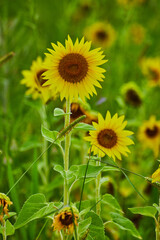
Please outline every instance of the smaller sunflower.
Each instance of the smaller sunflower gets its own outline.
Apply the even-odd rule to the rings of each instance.
[[[8,207],[9,206],[12,204],[14,204],[10,201],[9,197],[7,197],[4,193],[0,193],[0,222],[3,222],[4,214],[8,215],[8,210],[9,212]]]
[[[86,28],[84,32],[84,34],[88,40],[91,40],[95,46],[99,46],[104,48],[108,48],[112,46],[115,40],[116,36],[115,30],[113,28],[109,23],[101,22],[97,22],[92,25]]]
[[[159,181],[160,181],[160,165],[159,167],[152,175],[152,183]]]
[[[64,207],[58,214],[54,216],[53,223],[53,225],[52,225],[54,229],[53,229],[54,231],[57,230],[59,231],[64,230],[65,233],[68,234],[73,234],[75,227],[75,225],[78,226],[78,224],[77,222],[79,217],[79,213],[77,209],[78,208],[72,207],[72,210],[71,207]]]
[[[131,82],[124,84],[121,89],[121,92],[124,97],[124,99],[126,103],[132,105],[134,107],[139,107],[142,103],[142,94],[139,88],[136,84],[137,83]]]
[[[42,75],[46,70],[43,65],[44,63],[41,58],[42,57],[38,57],[34,62],[33,60],[30,70],[26,70],[22,71],[22,73],[24,77],[21,81],[21,85],[22,84],[26,85],[29,89],[27,90],[26,95],[32,95],[33,100],[34,99],[41,98],[44,103],[46,103],[51,97],[51,92],[49,88],[49,86],[43,86],[43,85],[46,81],[43,77]]]
[[[160,58],[158,57],[154,57],[156,58],[144,58],[141,63],[142,70],[143,74],[147,77],[151,86],[160,86]]]
[[[137,23],[136,23],[132,25],[131,24],[130,31],[130,36],[132,40],[135,44],[140,45],[143,41],[145,37],[145,30],[143,26]]]
[[[145,147],[147,147],[151,148],[154,152],[155,157],[157,157],[159,153],[160,143],[160,121],[156,121],[156,120],[155,116],[151,116],[149,120],[144,122],[143,125],[139,128],[138,137],[139,139]]]
[[[98,154],[100,158],[101,157],[105,156],[106,153],[110,158],[111,156],[115,162],[115,157],[117,157],[120,161],[121,159],[121,154],[127,156],[130,151],[127,146],[135,143],[128,137],[134,133],[132,132],[124,129],[127,123],[127,121],[123,122],[124,118],[124,116],[119,117],[116,113],[112,118],[109,111],[107,111],[106,117],[104,120],[101,114],[98,114],[98,124],[94,122],[93,123],[95,130],[89,132],[90,136],[89,137],[85,137],[85,140],[90,141],[92,146],[90,151],[93,151],[94,155]]]

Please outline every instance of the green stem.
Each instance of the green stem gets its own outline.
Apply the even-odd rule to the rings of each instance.
[[[7,240],[6,231],[6,221],[4,219],[3,226],[3,240]]]
[[[67,172],[69,168],[69,151],[71,138],[71,134],[69,132],[65,137],[65,145],[64,162],[64,168],[65,172]],[[69,203],[69,199],[68,182],[66,178],[64,180],[64,205],[68,205]],[[69,113],[65,115],[65,127],[67,127],[70,123],[70,101],[68,100],[66,100],[66,113]]]
[[[156,230],[155,228],[156,234],[156,240],[160,240],[160,215],[158,212],[158,218],[156,222]],[[159,195],[159,208],[160,206],[160,191],[158,191]]]
[[[101,202],[99,201],[101,198],[100,191],[100,187],[101,173],[99,173],[96,179],[96,202],[98,202],[96,206],[96,212],[99,216],[100,215],[101,207]],[[101,166],[101,161],[96,161],[96,166]]]

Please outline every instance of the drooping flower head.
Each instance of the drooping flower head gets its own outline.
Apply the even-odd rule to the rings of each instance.
[[[38,57],[34,62],[33,60],[30,70],[26,70],[22,71],[22,73],[24,77],[21,81],[21,83],[27,86],[28,88],[26,95],[32,95],[33,100],[34,99],[41,98],[44,103],[46,103],[51,97],[51,92],[49,88],[49,86],[43,86],[43,85],[46,81],[43,77],[42,75],[46,70],[43,65],[44,63],[41,57]]]
[[[4,194],[5,193],[0,193],[0,222],[4,222],[3,221],[4,214],[8,215],[8,210],[9,212],[8,207],[8,205],[9,207],[12,203],[9,198],[9,197]]]
[[[97,46],[105,48],[109,48],[114,43],[116,36],[115,30],[113,28],[109,23],[101,22],[97,22],[86,28],[84,33],[87,39],[92,41],[95,46]]]
[[[151,148],[154,152],[155,157],[157,157],[159,153],[160,143],[160,121],[156,121],[156,117],[155,116],[151,116],[149,120],[144,122],[140,128],[139,127],[138,137],[140,141],[141,141],[145,148],[146,147]]]
[[[127,146],[133,144],[133,141],[128,137],[134,133],[132,132],[124,129],[128,121],[124,121],[124,116],[120,116],[119,118],[117,114],[115,114],[112,118],[109,111],[107,111],[106,117],[104,120],[101,114],[98,114],[98,123],[93,122],[93,125],[95,129],[89,132],[90,136],[89,137],[85,137],[86,140],[91,142],[91,151],[93,151],[94,155],[98,154],[100,158],[101,156],[102,158],[106,154],[110,157],[112,157],[114,161],[116,156],[120,161],[121,159],[121,154],[122,154],[126,156],[130,151]]]
[[[124,97],[125,102],[128,104],[132,105],[134,107],[139,107],[142,103],[142,94],[140,89],[137,85],[137,84],[133,82],[129,82],[129,83],[124,84],[121,89],[121,92]]]
[[[79,217],[79,213],[77,209],[78,208],[72,207],[72,210],[71,207],[64,207],[64,208],[60,210],[60,212],[56,215],[54,216],[53,223],[53,229],[54,231],[57,230],[59,231],[64,230],[65,233],[68,234],[73,234],[74,230],[75,230],[75,226],[78,226],[78,224],[77,222]]]
[[[69,35],[65,43],[65,48],[59,41],[56,46],[53,42],[52,45],[55,50],[49,49],[50,54],[46,54],[47,58],[46,59],[45,67],[47,70],[44,74],[46,81],[43,86],[51,85],[49,86],[54,89],[54,91],[59,93],[62,101],[65,98],[70,100],[72,102],[78,100],[78,95],[85,102],[85,97],[90,98],[90,95],[97,94],[94,86],[101,87],[98,81],[103,81],[104,75],[105,70],[98,66],[106,62],[106,60],[102,60],[104,57],[103,52],[99,49],[90,50],[91,42],[84,42],[84,38],[80,41],[77,39],[74,45]]]
[[[160,58],[158,57],[154,57],[156,58],[144,58],[141,63],[142,70],[143,74],[147,77],[151,86],[160,86]]]

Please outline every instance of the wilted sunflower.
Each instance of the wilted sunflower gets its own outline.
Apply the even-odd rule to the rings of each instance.
[[[104,48],[108,48],[114,43],[116,36],[115,30],[113,28],[109,23],[101,22],[97,22],[92,25],[86,28],[84,32],[85,35],[87,39],[92,41],[94,45],[99,46]]]
[[[131,25],[130,29],[130,33],[132,41],[136,44],[138,45],[142,43],[145,37],[145,30],[143,26],[137,23],[136,23],[132,25]]]
[[[68,99],[72,102],[73,100],[77,102],[79,96],[84,102],[85,97],[90,98],[89,95],[93,96],[93,93],[97,94],[94,86],[101,87],[98,81],[103,81],[104,75],[102,74],[106,71],[98,66],[106,62],[106,60],[102,60],[104,57],[103,52],[99,49],[90,50],[91,42],[86,41],[84,44],[84,38],[80,41],[77,39],[74,45],[69,35],[65,43],[65,48],[61,43],[57,42],[58,46],[52,43],[54,50],[48,49],[51,54],[46,54],[47,57],[45,67],[47,70],[44,74],[46,81],[43,86],[49,85],[53,88],[55,88],[55,91],[60,93],[61,101],[64,98]]]
[[[71,105],[71,113],[70,118],[71,122],[75,120],[79,117],[83,115],[86,115],[86,117],[83,121],[83,122],[88,124],[92,124],[92,121],[97,122],[98,120],[97,115],[96,113],[91,111],[88,109],[88,105],[86,104],[85,104],[78,102],[79,103],[73,102]]]
[[[42,75],[46,70],[43,65],[44,63],[41,58],[42,57],[38,57],[34,62],[33,60],[30,70],[26,70],[22,71],[22,73],[24,77],[21,81],[21,83],[25,85],[29,88],[26,93],[26,95],[32,95],[33,100],[34,99],[41,98],[44,103],[46,103],[49,99],[51,96],[51,92],[48,86],[43,86],[43,85],[46,81],[43,77]]]
[[[160,165],[159,167],[152,175],[152,183],[159,181],[160,181]]]
[[[79,215],[78,210],[74,207],[73,206],[71,210],[71,207],[64,207],[58,214],[54,216],[53,223],[54,231],[57,230],[59,231],[64,230],[65,233],[68,234],[73,234],[74,230],[75,230],[75,226],[78,226],[77,219],[78,221]]]
[[[136,84],[137,83],[131,82],[124,84],[121,89],[121,92],[124,97],[124,99],[126,103],[131,105],[135,107],[139,107],[142,103],[142,94],[139,88]]]
[[[151,116],[149,120],[144,122],[143,125],[139,128],[138,137],[139,139],[145,147],[147,147],[151,148],[154,152],[155,157],[157,157],[159,153],[160,143],[160,121],[156,121],[156,120],[155,116]]]
[[[9,212],[8,207],[8,205],[9,207],[12,203],[9,198],[9,196],[8,198],[5,194],[1,193],[0,194],[0,222],[4,222],[3,221],[4,214],[8,215],[8,210]]]
[[[95,126],[95,130],[89,132],[90,136],[84,138],[88,141],[90,141],[92,146],[91,149],[95,155],[97,154],[101,157],[105,156],[106,153],[110,158],[111,156],[115,162],[115,157],[116,157],[121,160],[121,154],[127,156],[127,152],[131,152],[130,151],[127,146],[133,144],[133,141],[127,136],[129,136],[133,134],[133,132],[124,129],[127,123],[127,121],[123,122],[124,118],[124,116],[120,116],[119,118],[117,114],[116,114],[111,118],[110,112],[108,111],[107,110],[106,118],[104,120],[101,114],[98,114],[98,124],[94,122],[93,123],[94,128]]]
[[[160,58],[158,57],[154,57],[156,58],[147,58],[143,59],[141,63],[142,69],[143,74],[148,78],[151,86],[160,86]]]

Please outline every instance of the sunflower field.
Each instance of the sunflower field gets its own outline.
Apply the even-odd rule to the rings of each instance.
[[[0,240],[116,240],[153,239],[160,240],[160,106],[160,0],[154,0],[25,0],[0,0],[0,7]]]

